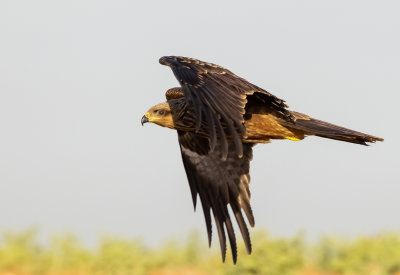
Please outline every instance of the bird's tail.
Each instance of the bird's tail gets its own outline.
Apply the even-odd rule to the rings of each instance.
[[[376,141],[383,141],[383,139],[378,137],[373,136],[352,130],[342,127],[326,122],[320,120],[314,119],[300,113],[292,112],[292,113],[296,119],[295,123],[287,126],[294,129],[304,131],[304,134],[309,135],[314,135],[326,138],[354,143],[364,145],[368,145],[367,142],[373,143]]]

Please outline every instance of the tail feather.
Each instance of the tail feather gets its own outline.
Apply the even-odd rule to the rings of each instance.
[[[314,119],[302,114],[296,112],[292,112],[297,119],[294,124],[288,125],[286,126],[294,129],[304,131],[306,135],[314,135],[326,138],[364,145],[368,145],[367,142],[373,143],[377,141],[383,141],[383,139],[381,138],[359,132],[342,127],[326,122],[320,120]]]

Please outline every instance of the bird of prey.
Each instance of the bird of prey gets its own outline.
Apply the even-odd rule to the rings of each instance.
[[[244,213],[250,226],[254,227],[254,218],[250,203],[250,185],[249,165],[252,158],[252,147],[258,143],[267,143],[273,139],[301,140],[311,135],[364,145],[383,139],[328,123],[298,112],[288,110],[285,101],[238,76],[221,66],[191,58],[176,56],[166,56],[159,59],[160,63],[171,68],[181,87],[168,89],[166,95],[167,101],[151,107],[141,119],[141,123],[151,122],[161,126],[177,130],[180,149],[190,188],[194,207],[199,195],[205,218],[209,245],[211,245],[212,225],[211,213],[213,215],[220,243],[222,258],[225,262],[226,250],[226,232],[230,245],[234,264],[237,259],[237,251],[236,240],[232,221],[228,211],[229,204],[238,225],[248,253],[252,250],[249,232],[243,214]]]

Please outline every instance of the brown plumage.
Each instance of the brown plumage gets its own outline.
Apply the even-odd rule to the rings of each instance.
[[[250,185],[249,165],[252,158],[252,147],[257,143],[267,143],[272,139],[302,140],[305,136],[312,135],[364,145],[368,142],[383,141],[383,139],[321,121],[300,113],[288,110],[283,100],[237,76],[228,70],[217,65],[190,58],[170,56],[160,58],[160,63],[171,68],[182,87],[169,89],[166,93],[167,101],[154,106],[142,117],[142,123],[151,122],[177,131],[183,162],[187,175],[195,208],[198,195],[203,208],[210,245],[212,232],[211,217],[212,212],[219,237],[223,262],[226,255],[226,232],[231,246],[233,261],[237,261],[236,239],[231,218],[228,211],[228,204],[232,210],[249,254],[251,253],[251,243],[248,229],[242,213],[244,213],[250,225],[254,227],[254,218],[250,204]]]

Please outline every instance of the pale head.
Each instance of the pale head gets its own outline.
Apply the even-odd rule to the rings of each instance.
[[[150,108],[142,118],[141,122],[143,126],[144,123],[151,122],[161,126],[166,127],[173,129],[174,129],[173,117],[172,116],[170,107],[168,103],[167,102],[163,102],[163,103],[158,104]]]

